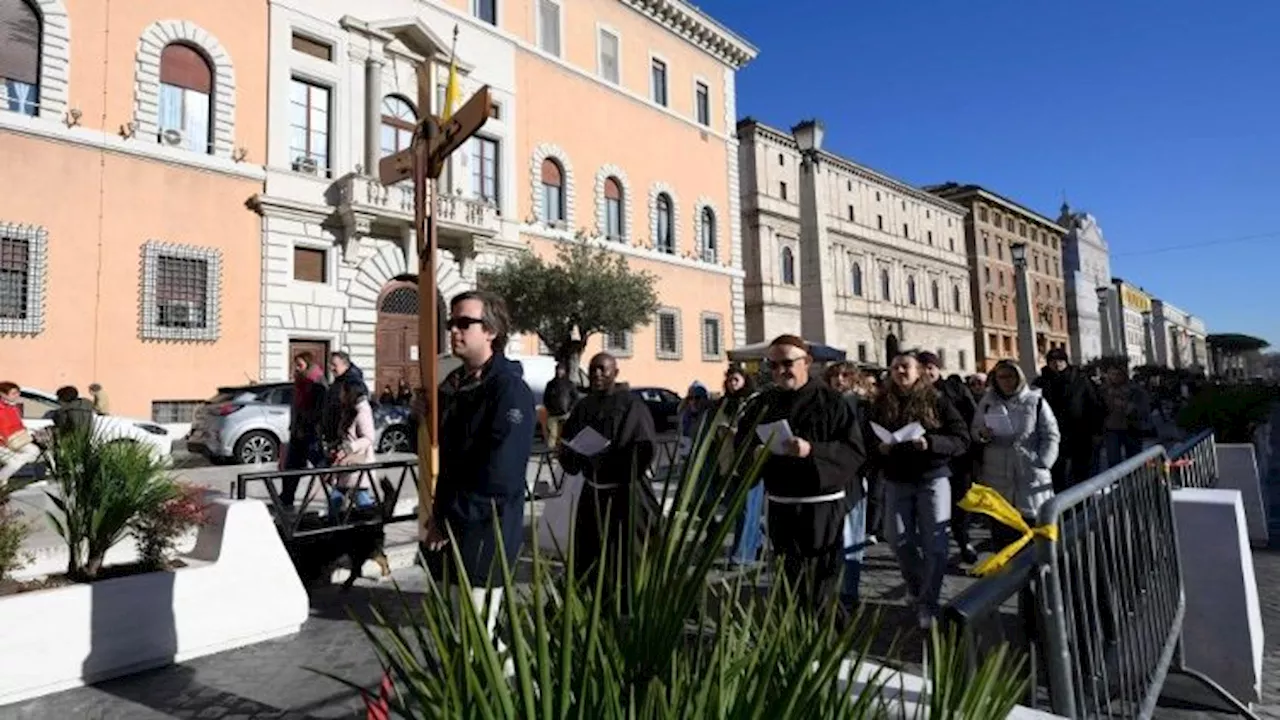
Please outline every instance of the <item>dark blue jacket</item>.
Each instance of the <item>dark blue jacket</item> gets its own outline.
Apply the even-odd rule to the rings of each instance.
[[[492,565],[498,548],[492,531],[494,512],[498,514],[506,556],[513,567],[523,538],[523,517],[526,488],[526,471],[532,448],[537,417],[533,394],[524,380],[521,364],[500,354],[493,357],[478,379],[467,378],[465,366],[452,372],[440,386],[440,468],[435,501],[435,516],[445,521],[455,537],[471,582],[476,585],[488,584],[491,568],[493,573],[492,585],[500,585],[500,569]],[[451,553],[444,564],[452,565]]]

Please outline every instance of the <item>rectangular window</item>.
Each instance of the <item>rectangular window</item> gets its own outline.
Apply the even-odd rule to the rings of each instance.
[[[151,421],[158,424],[166,424],[189,423],[193,421],[196,410],[205,404],[205,400],[160,400],[151,402]]]
[[[291,84],[290,111],[290,160],[292,168],[296,171],[328,177],[330,168],[330,89],[300,79],[294,78]]]
[[[193,152],[202,153],[210,153],[210,97],[208,93],[162,82],[160,86],[158,120],[161,142],[166,145],[181,147]],[[165,133],[170,130],[175,131],[177,136]]]
[[[620,45],[618,36],[608,30],[600,29],[598,39],[598,70],[600,77],[616,85],[620,82],[620,68],[619,64],[620,50]]]
[[[868,353],[867,343],[857,343],[857,356],[858,362],[867,363]]]
[[[497,0],[473,0],[472,6],[473,14],[479,19],[491,25],[497,26]]]
[[[904,223],[902,227],[903,237],[908,238],[910,237],[909,232],[909,225]]]
[[[560,20],[561,7],[559,3],[554,0],[538,0],[539,36],[539,48],[545,52],[559,57],[561,53]]]
[[[704,360],[718,360],[722,358],[723,352],[721,324],[720,316],[704,315],[702,319],[702,354]]]
[[[788,190],[786,182],[779,182],[780,194],[780,199],[784,200],[788,200]]]
[[[884,227],[883,216],[881,215],[877,215],[877,225],[878,229],[883,231]]]
[[[991,352],[996,352],[999,350],[998,339],[996,333],[992,333],[988,335],[988,347]]]
[[[32,276],[33,242],[25,238],[0,235],[0,321],[19,321],[28,319],[30,308],[30,293]]]
[[[499,144],[496,140],[478,135],[470,140],[471,193],[473,198],[495,206],[500,204],[498,177],[500,166]]]
[[[293,275],[295,280],[318,283],[327,283],[327,253],[324,249],[295,246],[293,253]]]
[[[960,370],[963,371],[967,370],[967,354],[965,350],[958,350],[958,365]]]
[[[622,203],[620,198],[610,197],[606,197],[605,202],[606,237],[611,240],[619,240],[623,238],[622,215]]]
[[[848,220],[851,222],[855,220],[855,210],[853,205],[847,205],[847,212]]]
[[[143,250],[142,305],[142,336],[147,339],[210,341],[219,339],[219,282],[221,255],[218,250],[174,245],[153,241],[145,244]]]
[[[564,221],[563,213],[562,194],[562,186],[543,182],[542,187],[543,196],[542,205],[543,214],[542,221],[546,224],[560,223]]]
[[[937,355],[939,368],[947,368],[946,359],[946,352],[945,348],[938,348],[936,353]]]
[[[618,356],[628,356],[632,354],[632,337],[630,332],[626,331],[605,333],[603,342],[605,351]]]
[[[1021,237],[1028,238],[1028,232],[1027,227],[1025,223],[1020,222],[1018,225],[1018,231]]]
[[[656,326],[656,342],[657,358],[662,359],[679,359],[681,354],[679,311],[672,309],[659,311]]]
[[[709,91],[708,86],[701,82],[695,82],[695,99],[696,121],[701,125],[706,126],[710,126],[710,104]]]
[[[980,207],[978,210],[979,221],[984,223],[988,221],[988,210],[984,207]]]
[[[326,43],[295,33],[292,35],[292,48],[293,50],[327,62],[332,62],[332,46]]]
[[[667,66],[665,62],[656,58],[652,59],[651,70],[651,97],[653,102],[665,108],[668,104],[668,87]]]

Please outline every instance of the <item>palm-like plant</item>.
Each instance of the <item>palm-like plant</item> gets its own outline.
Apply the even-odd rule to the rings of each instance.
[[[102,568],[106,552],[130,532],[140,517],[176,497],[179,488],[168,472],[166,462],[155,457],[146,447],[130,441],[105,441],[90,429],[77,428],[55,433],[47,453],[56,491],[46,492],[55,509],[47,514],[55,529],[67,545],[69,555],[67,573],[69,578],[79,581],[93,580]]]
[[[716,467],[702,472],[707,459],[718,457],[722,439],[700,437],[674,493],[673,507],[660,527],[633,545],[622,544],[632,562],[608,564],[578,580],[571,541],[564,571],[555,571],[534,545],[530,583],[518,586],[511,567],[502,561],[503,613],[509,647],[498,651],[471,596],[456,549],[453,557],[462,588],[456,593],[431,581],[417,608],[401,595],[407,621],[391,620],[377,608],[364,629],[394,686],[390,707],[406,718],[629,718],[660,720],[679,718],[864,718],[894,713],[880,692],[887,676],[877,671],[860,691],[845,679],[857,676],[875,635],[875,622],[844,621],[833,611],[813,614],[781,580],[761,594],[754,572],[730,582],[709,581],[735,517],[767,458],[739,447],[724,478]],[[987,683],[969,688],[967,671],[955,661],[933,666],[933,686],[943,690],[944,708],[980,709],[991,714],[965,714],[966,718],[1005,717],[1022,690],[1018,668],[1002,654],[989,662]],[[727,506],[729,521],[716,521],[710,508]],[[989,700],[973,698],[975,691],[992,696]],[[962,717],[945,711],[932,717]]]

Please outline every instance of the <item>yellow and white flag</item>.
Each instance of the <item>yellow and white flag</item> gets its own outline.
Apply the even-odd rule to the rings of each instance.
[[[448,121],[459,104],[461,91],[459,81],[456,58],[456,48],[458,32],[457,26],[455,26],[453,36],[448,76],[444,96],[444,102],[440,117],[442,122]]]

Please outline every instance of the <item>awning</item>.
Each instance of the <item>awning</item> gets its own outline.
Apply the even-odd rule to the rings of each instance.
[[[765,359],[769,346],[768,341],[744,346],[730,350],[728,354],[728,359],[733,362],[741,362],[760,361]],[[817,343],[810,343],[810,351],[815,361],[820,362],[841,362],[847,359],[846,351],[826,345]]]

